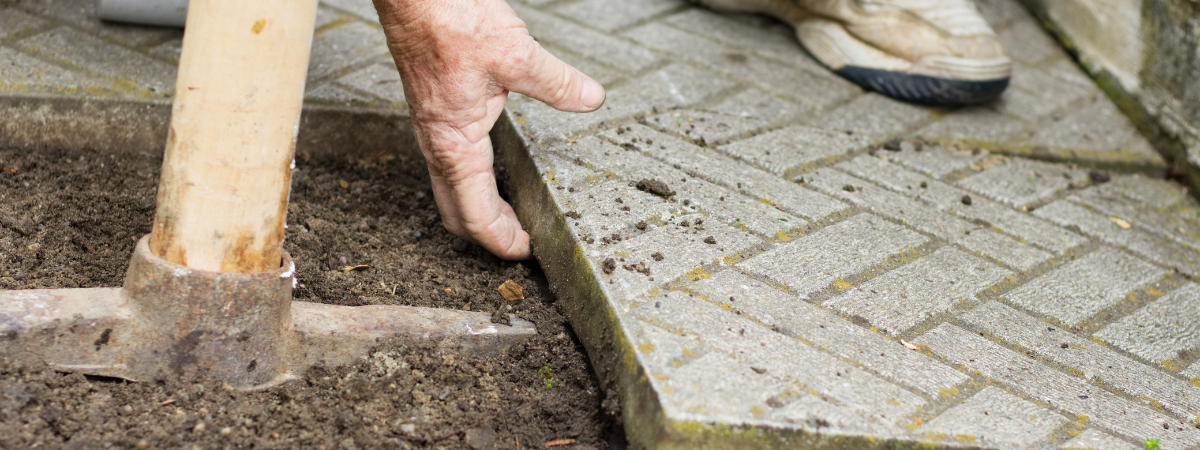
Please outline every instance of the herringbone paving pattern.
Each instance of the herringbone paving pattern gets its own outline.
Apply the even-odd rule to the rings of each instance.
[[[1157,439],[1163,449],[1200,447],[1200,381],[1193,381],[1200,326],[1191,318],[1200,305],[1194,282],[1200,256],[1194,218],[1199,204],[1177,185],[1153,177],[1165,164],[1107,98],[1018,4],[1004,0],[978,1],[1016,61],[1012,87],[998,102],[954,110],[900,103],[860,89],[828,73],[806,55],[785,26],[761,17],[724,15],[665,0],[624,7],[600,0],[516,4],[540,44],[595,69],[610,89],[604,109],[589,115],[563,114],[521,97],[510,109],[544,185],[543,194],[517,195],[520,201],[543,202],[563,219],[541,235],[569,235],[559,247],[539,249],[538,255],[575,255],[560,261],[585,265],[593,282],[564,282],[580,302],[595,301],[610,319],[577,318],[576,323],[609,322],[584,338],[618,343],[592,347],[634,361],[612,370],[627,371],[626,410],[642,396],[654,396],[653,408],[625,416],[647,425],[626,425],[635,441],[678,447],[771,445],[888,446],[898,442],[1005,448],[1136,448]],[[664,182],[670,195],[644,188],[644,179]]]
[[[1165,449],[1200,448],[1200,286],[1200,205],[1178,185],[1157,178],[1166,164],[1090,80],[1015,0],[976,0],[1016,60],[1012,85],[1002,100],[956,110],[915,106],[863,91],[829,73],[807,56],[786,27],[763,17],[718,14],[674,0],[513,0],[512,4],[541,44],[608,86],[606,106],[594,114],[562,114],[516,94],[495,139],[509,166],[510,186],[519,213],[534,236],[536,251],[604,380],[615,383],[631,440],[644,447],[890,447],[896,444],[1007,448],[1137,448],[1151,439]],[[165,104],[170,99],[181,32],[101,23],[91,18],[89,0],[17,0],[0,7],[0,98],[67,98]],[[341,0],[321,3],[306,98],[310,105],[405,113],[403,94],[369,1]]]

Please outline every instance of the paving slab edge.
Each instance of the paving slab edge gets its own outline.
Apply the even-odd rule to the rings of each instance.
[[[637,361],[635,349],[599,285],[599,278],[585,257],[583,249],[572,237],[563,212],[557,206],[529,151],[539,145],[519,131],[507,109],[491,132],[495,152],[502,160],[507,173],[505,189],[519,218],[532,239],[533,251],[546,275],[556,299],[563,308],[576,334],[584,345],[597,376],[603,387],[617,393],[626,436],[633,448],[650,449],[776,449],[783,448],[826,449],[888,449],[931,448],[931,443],[877,438],[871,436],[831,435],[750,425],[740,426],[694,421],[678,421],[667,418],[645,372]],[[954,448],[982,448],[973,445]]]

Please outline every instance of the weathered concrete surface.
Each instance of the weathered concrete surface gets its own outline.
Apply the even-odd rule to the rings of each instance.
[[[1200,99],[1200,35],[1197,20],[1200,16],[1200,5],[1195,2],[1164,0],[1023,0],[1079,58],[1088,71],[1098,78],[1101,87],[1118,101],[1118,105],[1135,120],[1140,129],[1152,137],[1159,148],[1166,149],[1187,173],[1190,185],[1200,188],[1200,108],[1195,107]]]
[[[628,437],[645,448],[872,448],[917,446],[1011,448],[1138,448],[1156,438],[1164,449],[1200,446],[1199,323],[1187,317],[1200,303],[1193,278],[1200,267],[1200,205],[1180,186],[1158,179],[1166,165],[1128,120],[1016,0],[979,1],[1017,62],[1012,88],[997,102],[952,111],[905,104],[857,89],[809,60],[786,27],[759,17],[718,15],[680,2],[604,10],[600,0],[513,3],[543,46],[600,70],[610,94],[604,108],[590,116],[561,113],[514,95],[509,114],[493,135],[508,166],[518,213],[534,237],[535,250],[601,375],[620,394]],[[662,181],[670,192],[637,188],[645,180]],[[579,14],[603,9],[607,17],[597,22]]]
[[[997,102],[954,110],[905,104],[861,90],[824,70],[799,47],[789,29],[760,17],[719,15],[675,0],[512,0],[539,43],[606,84],[610,96],[601,111],[585,115],[560,113],[518,95],[492,135],[510,175],[507,185],[542,263],[601,377],[618,394],[629,439],[644,448],[882,448],[922,446],[1012,448],[1139,448],[1151,438],[1167,449],[1200,446],[1200,321],[1193,319],[1200,306],[1200,204],[1161,175],[1166,165],[1128,120],[1016,0],[977,0],[1017,61],[1011,89]],[[179,32],[102,24],[88,18],[89,0],[15,0],[0,9],[0,139],[9,145],[85,147],[101,151],[161,151]],[[299,151],[414,151],[406,107],[370,4],[360,0],[325,1],[320,9]],[[668,191],[647,188],[650,179],[664,182]],[[113,61],[140,61],[136,69]]]

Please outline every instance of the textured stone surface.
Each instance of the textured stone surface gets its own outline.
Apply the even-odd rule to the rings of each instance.
[[[866,369],[902,386],[909,386],[929,396],[935,396],[955,388],[968,380],[965,375],[865,328],[840,317],[834,312],[808,303],[795,296],[731,270],[727,270],[694,284],[690,290],[723,307],[727,307],[744,316],[787,335],[797,337],[844,359],[855,361]]]
[[[1164,270],[1109,248],[1103,248],[1057,268],[1005,294],[1001,298],[1032,311],[1052,317],[1069,326],[1080,325],[1097,313],[1131,297],[1135,290],[1143,289],[1166,274]]]
[[[1150,435],[1161,439],[1162,449],[1183,449],[1200,445],[1200,431],[1193,427],[1194,418],[1183,421],[1155,411],[1149,407],[1135,404],[1084,380],[1058,371],[1035,360],[1004,348],[976,334],[946,323],[919,337],[915,342],[927,347],[936,355],[1028,396],[1032,400],[1052,405],[1054,409],[1088,423],[1104,427],[1117,434],[1136,441],[1145,441]]]
[[[875,268],[893,258],[914,253],[915,248],[926,242],[926,238],[917,233],[869,214],[861,214],[784,245],[774,248],[739,265],[741,269],[757,275],[761,275],[784,285],[797,294],[804,295],[827,289],[844,290],[850,286],[844,279]]]
[[[871,280],[839,296],[825,302],[824,305],[854,316],[862,317],[887,334],[897,335],[927,320],[944,315],[954,308],[975,303],[974,295],[999,282],[1009,275],[1008,271],[952,248],[944,248],[934,253]]]
[[[1066,450],[1138,450],[1142,448],[1103,432],[1092,429],[1087,429],[1074,438],[1062,444],[1061,449]]]
[[[843,158],[849,153],[866,147],[869,143],[864,140],[847,135],[843,132],[830,131],[806,126],[793,126],[722,146],[718,150],[737,158],[745,160],[779,176],[790,175],[822,165],[834,163]]]
[[[1108,244],[1128,249],[1151,261],[1174,269],[1192,276],[1200,276],[1200,253],[1189,247],[1183,246],[1140,229],[1123,227],[1124,220],[1116,216],[1107,216],[1067,201],[1058,201],[1035,210],[1034,214],[1062,226],[1074,226],[1089,236],[1093,236]]]
[[[1152,363],[1162,363],[1180,359],[1193,359],[1194,355],[1188,355],[1191,351],[1200,347],[1200,285],[1188,283],[1146,305],[1135,312],[1107,326],[1102,330],[1096,333],[1096,337],[1120,349],[1131,353]]]
[[[1088,173],[1082,170],[1070,170],[1059,165],[1022,159],[1017,159],[1001,166],[983,171],[959,181],[958,185],[1010,206],[1019,208],[1033,206],[1054,197],[1072,186],[1084,185],[1088,183]]]
[[[1065,418],[995,387],[987,387],[964,402],[952,408],[915,431],[921,433],[943,436],[946,441],[972,444],[1005,449],[1023,449],[1034,448],[1039,441],[1047,441],[1055,429],[1067,422]]]
[[[1080,372],[1084,378],[1105,383],[1136,398],[1152,398],[1168,411],[1183,417],[1200,417],[1200,387],[1193,386],[1172,376],[1123,356],[1101,345],[1072,334],[997,302],[989,302],[959,316],[959,320],[970,329],[990,334],[1064,366],[1071,370]]]
[[[511,0],[539,44],[606,85],[608,97],[602,110],[589,114],[561,113],[517,94],[491,136],[507,165],[509,197],[535,243],[535,252],[606,386],[619,397],[628,438],[634,447],[717,448],[777,447],[860,448],[906,446],[1017,448],[1127,448],[1157,438],[1165,449],[1200,446],[1193,378],[1200,377],[1197,312],[1200,205],[1174,183],[1154,178],[1164,164],[1100,90],[1014,0],[976,0],[1017,61],[1008,93],[996,102],[956,109],[904,104],[867,92],[827,71],[803,50],[789,27],[763,16],[714,13],[677,0]],[[0,13],[0,143],[60,145],[66,135],[81,149],[105,134],[79,132],[78,124],[101,119],[105,131],[145,128],[142,115],[87,118],[95,104],[126,105],[141,112],[148,101],[166,108],[181,41],[180,31],[108,24],[94,20],[91,0],[15,0]],[[366,119],[405,127],[408,109],[369,0],[331,0],[320,6],[307,94],[309,116],[301,135],[322,128],[332,149],[381,140],[380,151],[403,137],[371,135]],[[638,189],[643,178],[663,181],[674,194]],[[161,148],[162,136],[148,134],[129,148]],[[352,116],[340,125],[312,112],[330,110]]]

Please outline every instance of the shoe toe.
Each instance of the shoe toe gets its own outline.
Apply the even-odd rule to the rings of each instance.
[[[901,100],[924,104],[958,106],[986,102],[999,97],[1009,84],[1009,77],[985,80],[963,80],[889,71],[849,65],[836,70],[835,73],[861,86]]]

